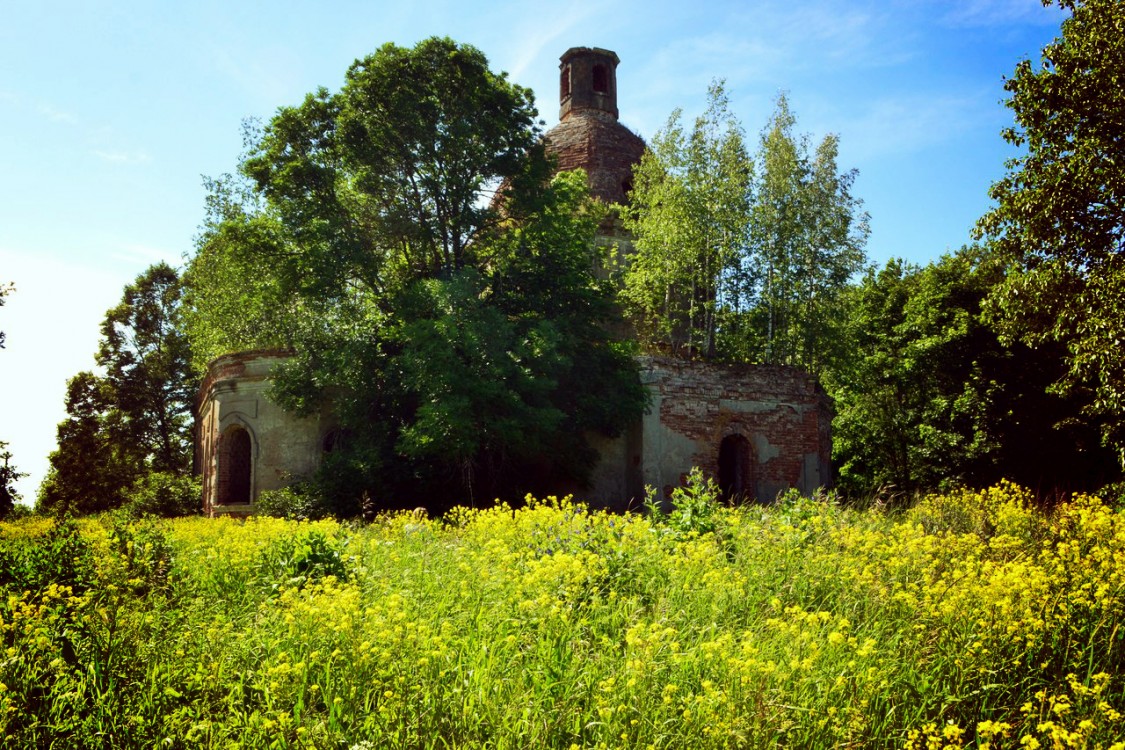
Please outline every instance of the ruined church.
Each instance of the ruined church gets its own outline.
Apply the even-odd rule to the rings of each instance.
[[[790,487],[807,494],[830,482],[830,404],[815,378],[799,369],[781,366],[725,365],[645,355],[639,362],[642,381],[651,394],[649,411],[619,438],[590,437],[600,457],[587,489],[577,498],[595,505],[619,509],[637,505],[649,486],[666,498],[695,466],[717,481],[724,494],[768,502]],[[300,418],[284,411],[267,397],[272,368],[287,356],[285,352],[257,350],[227,354],[211,362],[197,399],[197,469],[202,478],[204,512],[210,515],[249,515],[260,492],[279,488],[313,473],[340,434],[330,414]],[[645,142],[618,121],[616,70],[620,60],[612,50],[579,47],[566,50],[560,64],[560,122],[546,134],[546,144],[561,170],[585,169],[593,196],[608,202],[625,202],[631,186],[632,171],[645,149]],[[598,241],[627,249],[629,239],[612,218],[601,226]]]

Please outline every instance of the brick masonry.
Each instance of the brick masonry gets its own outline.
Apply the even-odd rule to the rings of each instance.
[[[695,465],[718,481],[734,472],[748,499],[767,503],[788,487],[807,494],[831,483],[830,440],[831,406],[815,379],[797,368],[747,365],[720,365],[661,357],[641,357],[641,376],[653,399],[649,413],[617,439],[589,436],[600,457],[589,486],[576,494],[592,503],[618,508],[636,506],[649,487],[666,498]],[[284,412],[268,398],[270,371],[288,355],[281,351],[251,351],[222,356],[211,364],[197,403],[197,470],[203,477],[203,507],[208,514],[248,515],[260,491],[281,487],[314,471],[320,462],[325,439],[335,427],[327,415],[300,419]],[[609,203],[625,202],[634,166],[645,150],[644,141],[617,122],[616,53],[596,48],[572,48],[562,55],[560,69],[560,123],[545,135],[547,148],[557,158],[559,170],[586,169],[592,194]],[[240,430],[250,439],[249,504],[222,502],[232,497],[233,474],[247,471],[227,447]],[[612,213],[604,222],[598,240],[627,255],[631,242]]]
[[[750,475],[742,478],[748,494],[744,499],[769,502],[785,489],[794,488],[806,494],[831,483],[830,450],[831,402],[814,378],[797,368],[753,365],[724,365],[662,357],[641,357],[641,377],[650,391],[651,407],[639,425],[614,441],[596,441],[602,456],[585,497],[608,507],[636,506],[649,487],[660,497],[667,497],[675,487],[682,484],[694,466],[716,481],[720,479],[720,455],[725,437],[742,436],[737,444],[749,448],[744,464]]]
[[[212,362],[199,392],[196,411],[197,472],[202,478],[204,512],[209,515],[249,515],[260,492],[285,486],[312,473],[320,463],[324,438],[335,426],[326,416],[300,418],[285,412],[268,397],[272,368],[289,356],[289,352],[274,350],[257,350],[223,355]]]
[[[606,113],[594,110],[589,110],[572,116],[549,131],[546,135],[547,150],[557,158],[559,171],[568,171],[578,168],[586,169],[592,195],[608,203],[623,203],[626,198],[626,187],[631,185],[633,163],[638,162],[646,147],[644,141]]]

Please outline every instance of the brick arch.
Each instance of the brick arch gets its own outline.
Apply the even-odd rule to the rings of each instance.
[[[216,449],[217,471],[216,504],[221,505],[249,504],[253,496],[254,441],[252,433],[246,425],[240,422],[236,422],[225,429],[220,436]]]

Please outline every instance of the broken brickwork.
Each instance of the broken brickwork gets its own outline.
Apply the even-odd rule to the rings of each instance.
[[[768,502],[790,487],[807,494],[831,483],[830,401],[813,377],[797,368],[747,365],[721,365],[659,357],[641,357],[640,375],[652,398],[648,413],[619,437],[587,436],[600,457],[587,488],[560,488],[560,493],[573,489],[581,500],[619,509],[638,506],[649,487],[663,499],[685,481],[692,467],[700,467],[733,500]],[[282,487],[315,471],[325,451],[333,446],[335,425],[327,415],[301,419],[281,410],[268,397],[270,371],[288,355],[277,350],[230,354],[212,362],[197,405],[197,471],[202,475],[204,508],[208,514],[249,514],[260,491]],[[560,123],[545,135],[547,149],[556,159],[559,170],[585,169],[593,196],[609,203],[625,203],[632,184],[632,170],[646,149],[643,141],[617,121],[617,54],[604,49],[582,47],[569,49],[560,60]],[[612,211],[599,228],[598,245],[616,246],[619,261],[631,251],[631,239]],[[626,325],[614,334],[628,336]]]
[[[592,195],[608,203],[624,203],[632,182],[632,168],[640,159],[646,148],[644,140],[618,122],[616,68],[619,61],[616,54],[608,50],[581,47],[569,49],[562,57],[560,64],[560,122],[545,135],[547,151],[556,158],[558,171],[569,171],[580,168],[586,171]]]

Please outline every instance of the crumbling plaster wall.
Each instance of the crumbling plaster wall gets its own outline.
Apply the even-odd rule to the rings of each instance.
[[[197,419],[198,470],[202,479],[204,512],[209,515],[249,515],[252,504],[223,503],[223,485],[229,478],[220,463],[222,439],[234,429],[244,429],[249,433],[251,446],[250,501],[255,501],[262,491],[285,487],[297,479],[311,475],[319,465],[324,438],[332,425],[322,416],[301,418],[286,412],[267,397],[272,369],[289,355],[283,351],[262,350],[224,355],[212,362],[200,391]]]
[[[699,467],[708,476],[718,480],[720,447],[725,437],[741,434],[751,445],[750,468],[753,499],[770,503],[780,492],[793,487],[807,495],[830,483],[830,401],[813,377],[796,368],[752,365],[722,365],[660,357],[641,357],[641,377],[650,392],[651,405],[638,428],[617,439],[596,442],[602,458],[593,473],[589,495],[596,503],[619,507],[639,504],[646,486],[656,489],[658,497],[667,498],[675,487],[683,484],[692,467]]]

